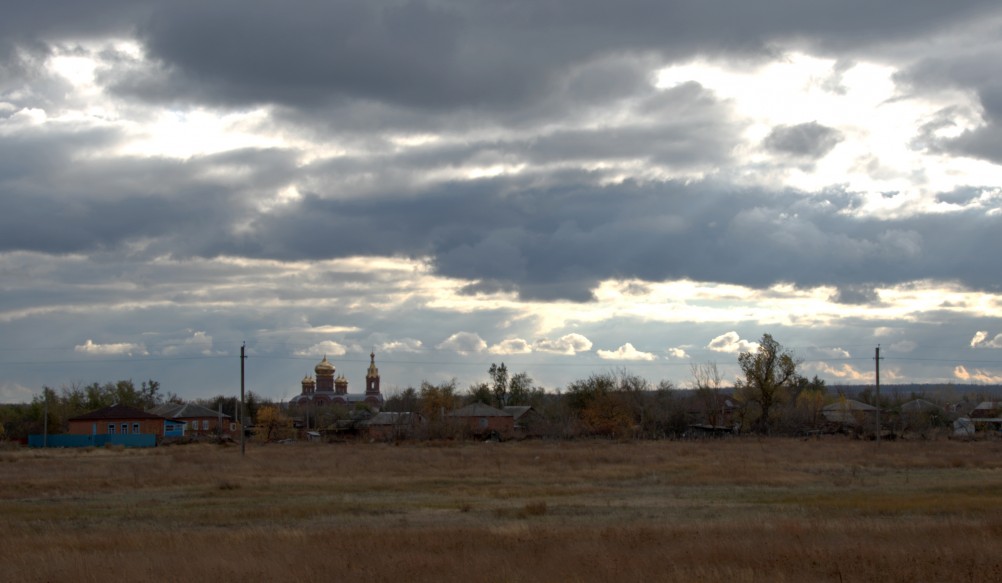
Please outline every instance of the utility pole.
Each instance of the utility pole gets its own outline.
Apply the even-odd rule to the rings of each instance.
[[[43,449],[47,447],[48,425],[48,389],[43,386],[44,404],[43,434]]]
[[[875,414],[876,422],[876,439],[877,445],[879,448],[881,437],[880,412],[880,374],[879,363],[881,359],[880,354],[880,346],[878,345],[875,351],[875,377],[876,399],[876,410]]]
[[[240,457],[245,456],[246,454],[246,428],[244,425],[244,421],[246,418],[246,412],[243,408],[243,362],[247,358],[245,353],[247,344],[244,343],[240,345],[240,430]]]

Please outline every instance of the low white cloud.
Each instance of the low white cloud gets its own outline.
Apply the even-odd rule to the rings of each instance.
[[[400,352],[417,353],[422,351],[423,345],[421,341],[413,338],[405,338],[403,339],[385,342],[378,346],[380,351],[389,352]]]
[[[179,343],[169,345],[161,350],[161,354],[167,356],[187,355],[196,354],[208,356],[213,354],[213,340],[212,336],[203,331],[194,331],[191,337],[184,340]]]
[[[490,347],[488,351],[492,354],[508,355],[511,354],[526,354],[532,352],[532,345],[526,340],[519,338],[513,338],[504,340],[498,344]]]
[[[534,346],[537,351],[557,354],[572,355],[590,350],[593,345],[591,341],[583,335],[575,333],[569,333],[555,340],[545,339],[547,338],[539,339],[535,342]]]
[[[738,333],[734,331],[731,331],[714,338],[708,343],[707,348],[714,351],[728,353],[750,352],[757,350],[759,345],[756,343],[741,339]]]
[[[828,374],[841,380],[862,381],[868,381],[873,379],[873,374],[869,372],[861,372],[851,365],[847,363],[843,363],[837,366],[824,362],[819,362],[810,367],[819,372]]]
[[[461,355],[473,354],[482,352],[487,348],[487,344],[478,334],[469,332],[457,332],[438,345],[438,349],[450,350],[454,351]]]
[[[997,348],[1002,348],[1002,334],[998,334],[990,339],[988,331],[978,331],[971,340],[970,345],[972,347]]]
[[[11,382],[0,383],[0,403],[29,403],[35,395],[34,390],[19,384]]]
[[[607,360],[653,361],[658,357],[652,353],[645,352],[637,350],[631,343],[626,343],[614,351],[597,350],[597,355],[601,358]]]
[[[74,347],[75,352],[96,355],[124,355],[128,356],[139,355],[147,355],[148,353],[144,345],[140,343],[112,343],[102,344],[94,343],[91,339],[87,339],[85,343]]]
[[[688,353],[682,348],[678,347],[671,347],[666,350],[670,358],[681,359],[689,359],[690,357]]]
[[[895,352],[902,353],[909,353],[913,351],[917,347],[917,343],[913,341],[909,340],[903,340],[890,345],[890,349]]]
[[[337,356],[342,356],[347,353],[346,347],[338,342],[326,340],[306,348],[292,353],[296,356],[308,356],[321,357],[326,355]]]
[[[323,326],[315,326],[304,328],[297,330],[299,332],[323,334],[331,335],[332,334],[343,334],[357,332],[361,329],[357,328],[359,327],[351,326],[321,325]]]
[[[818,348],[819,352],[829,358],[851,358],[851,354],[846,350],[842,348],[838,347],[827,347],[825,348]]]
[[[954,370],[953,373],[956,378],[966,381],[974,381],[984,383],[993,384],[1002,383],[1002,375],[998,375],[982,369],[976,369],[970,371],[962,365],[957,365]]]

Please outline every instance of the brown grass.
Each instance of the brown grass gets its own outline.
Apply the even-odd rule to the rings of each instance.
[[[443,445],[321,444],[250,446],[245,457],[234,447],[195,445],[142,450],[0,451],[0,577],[8,581],[101,581],[112,579],[187,581],[209,577],[220,580],[487,581],[1002,581],[1002,444],[995,442],[883,443],[747,439],[705,442],[618,443],[597,441]]]

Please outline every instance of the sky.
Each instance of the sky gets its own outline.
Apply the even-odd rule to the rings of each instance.
[[[461,389],[485,380],[490,363],[503,363],[550,391],[591,375],[623,371],[686,388],[695,365],[716,364],[726,384],[738,378],[737,357],[768,333],[802,360],[801,372],[834,385],[872,383],[879,345],[881,383],[1001,383],[1002,363],[1002,4],[959,0],[825,1],[590,0],[260,1],[55,0],[7,7],[0,21],[0,402],[26,402],[42,390],[126,379],[159,381],[162,390],[190,399],[240,392],[240,345],[246,345],[246,389],[272,399],[289,399],[324,354],[359,392],[373,352],[386,393],[455,379]]]

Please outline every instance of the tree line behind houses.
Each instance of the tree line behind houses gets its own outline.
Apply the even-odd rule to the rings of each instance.
[[[425,437],[449,437],[448,413],[475,402],[497,407],[526,406],[534,410],[534,435],[557,438],[596,436],[623,439],[667,439],[706,433],[745,433],[793,435],[834,429],[822,413],[825,406],[848,397],[841,387],[830,387],[816,376],[809,379],[799,373],[800,361],[768,334],[764,334],[757,350],[739,354],[738,361],[744,376],[732,385],[726,385],[714,363],[693,364],[690,368],[691,378],[683,387],[665,379],[654,384],[624,368],[590,375],[551,392],[535,384],[527,372],[511,373],[504,363],[490,365],[487,380],[461,389],[455,380],[435,384],[425,381],[417,387],[408,387],[388,397],[382,411],[418,414],[425,424]],[[116,403],[147,410],[165,403],[184,403],[175,393],[162,393],[158,382],[151,379],[137,386],[130,380],[64,388],[58,391],[47,387],[27,405],[0,405],[0,434],[13,439],[41,432],[47,411],[49,432],[59,432],[69,418]],[[300,427],[322,429],[362,423],[375,412],[362,403],[350,410],[344,407],[287,407],[250,391],[245,401],[248,420],[263,419],[282,436],[296,419]],[[951,421],[946,403],[918,418],[910,417],[905,428],[895,414],[902,402],[919,397],[935,400],[946,398],[977,403],[992,389],[958,392],[957,387],[920,386],[906,395],[897,390],[881,394],[880,406],[885,412],[885,428],[923,432],[947,427]],[[219,395],[192,401],[233,418],[238,418],[239,401],[236,397]],[[873,387],[866,387],[851,395],[866,403],[877,404]]]

